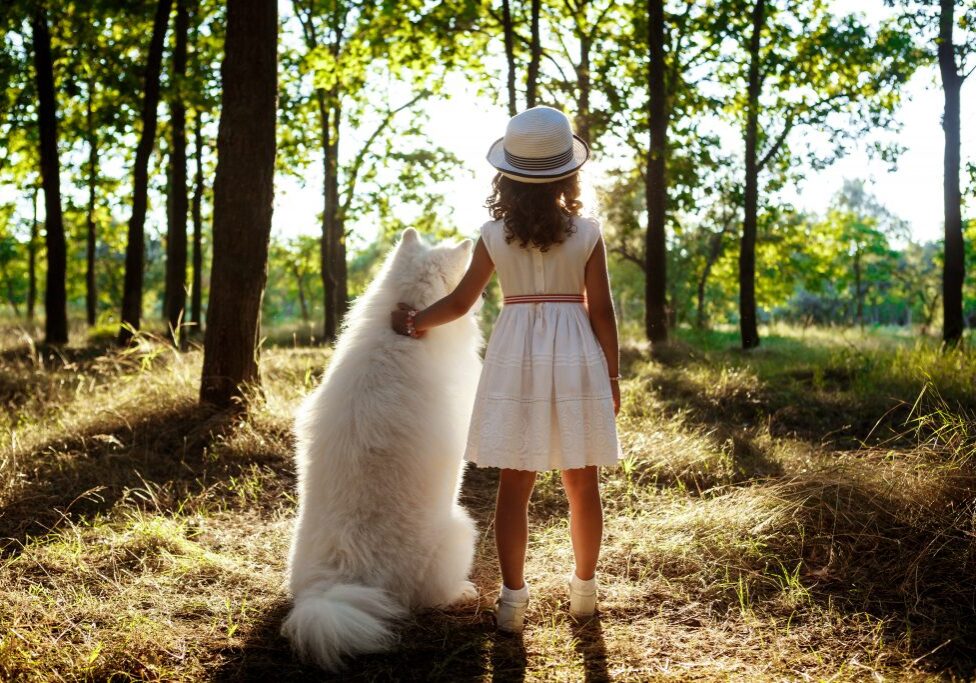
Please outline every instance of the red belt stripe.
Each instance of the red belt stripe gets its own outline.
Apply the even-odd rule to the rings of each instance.
[[[581,294],[544,294],[542,295],[516,295],[503,297],[503,304],[531,303],[553,302],[558,303],[585,303],[585,296]]]

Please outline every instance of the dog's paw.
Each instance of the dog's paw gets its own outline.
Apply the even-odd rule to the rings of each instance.
[[[454,603],[472,601],[478,598],[479,593],[477,587],[470,581],[465,580],[460,583],[453,601]]]

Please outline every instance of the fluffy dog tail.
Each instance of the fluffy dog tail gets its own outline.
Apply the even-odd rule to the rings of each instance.
[[[319,582],[296,596],[293,608],[283,623],[281,633],[290,640],[293,649],[303,660],[312,661],[328,671],[339,671],[345,657],[388,650],[396,641],[391,622],[407,614],[405,608],[382,589],[352,584],[333,584]]]

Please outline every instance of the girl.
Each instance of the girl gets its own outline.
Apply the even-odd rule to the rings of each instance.
[[[605,248],[597,220],[580,218],[578,171],[590,155],[587,144],[573,134],[568,118],[561,111],[537,106],[510,119],[504,137],[492,144],[487,159],[498,170],[488,206],[494,220],[483,225],[468,271],[453,292],[420,312],[403,303],[391,314],[393,330],[419,339],[427,329],[458,319],[473,306],[496,269],[505,301],[487,347],[468,436],[465,459],[478,465],[501,468],[496,506],[495,537],[503,583],[495,609],[499,629],[520,633],[528,600],[528,587],[523,577],[528,532],[527,507],[537,471],[559,468],[569,501],[571,538],[576,568],[569,581],[571,614],[579,618],[593,614],[596,602],[596,569],[602,534],[602,515],[597,466],[616,464],[621,455],[614,419],[619,409],[618,342],[607,271]]]

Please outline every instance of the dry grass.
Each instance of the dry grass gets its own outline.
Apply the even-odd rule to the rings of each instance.
[[[487,611],[497,583],[491,525],[495,477],[493,471],[470,470],[463,495],[482,531],[474,577],[483,600],[456,610],[420,615],[404,625],[401,646],[392,654],[359,658],[339,680],[808,680],[825,681],[969,679],[976,671],[976,573],[973,399],[964,388],[974,373],[971,351],[942,356],[923,344],[784,332],[759,353],[743,355],[719,335],[686,339],[656,358],[638,345],[625,350],[627,377],[620,428],[628,460],[603,474],[606,520],[601,617],[582,625],[566,618],[564,578],[572,566],[564,499],[556,475],[541,476],[531,507],[532,530],[527,571],[534,593],[524,639],[498,636]],[[299,399],[317,380],[329,352],[286,344],[263,354],[265,399],[244,415],[216,413],[196,405],[200,352],[176,353],[149,337],[127,354],[96,343],[55,352],[37,348],[15,329],[0,331],[0,482],[0,680],[320,680],[324,677],[294,661],[277,630],[289,603],[281,582],[293,510],[290,417]]]

